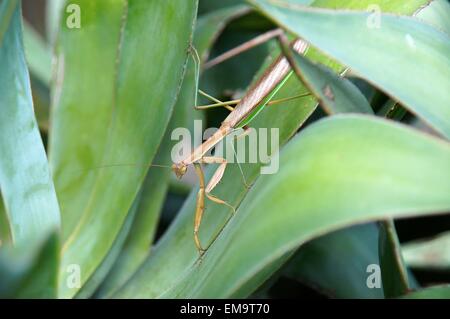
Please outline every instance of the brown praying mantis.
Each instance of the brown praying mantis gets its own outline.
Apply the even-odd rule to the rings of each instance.
[[[223,177],[228,161],[224,158],[212,156],[206,156],[205,154],[214,147],[233,131],[240,128],[244,128],[244,135],[248,130],[247,125],[272,99],[277,92],[284,84],[292,73],[289,61],[282,53],[269,67],[266,71],[251,87],[243,98],[238,101],[232,101],[228,103],[222,103],[215,99],[216,104],[196,108],[201,109],[217,106],[224,106],[232,112],[225,118],[218,130],[202,144],[193,150],[192,153],[182,160],[177,162],[172,165],[172,169],[178,178],[182,178],[185,174],[189,165],[193,165],[198,176],[199,180],[199,190],[197,196],[194,224],[194,241],[199,254],[203,255],[205,251],[199,239],[199,231],[205,207],[205,200],[206,198],[216,203],[228,206],[235,213],[235,208],[225,201],[211,194],[211,193]],[[219,166],[213,175],[210,181],[206,184],[203,170],[201,164],[219,164]],[[252,46],[260,40],[277,36],[282,43],[286,44],[286,39],[284,33],[280,28],[262,36],[251,44]],[[291,45],[292,49],[301,54],[305,53],[308,45],[303,41],[298,39],[293,41]],[[230,108],[230,103],[237,103],[234,108]],[[216,60],[226,59],[219,56]],[[216,62],[209,62],[209,65],[214,65]],[[229,52],[227,58],[233,55]]]
[[[244,133],[240,136],[244,136],[249,132],[248,124],[267,106],[311,95],[307,93],[277,100],[272,99],[294,72],[291,67],[292,61],[288,51],[290,47],[300,54],[304,54],[309,46],[303,40],[297,39],[289,43],[283,30],[275,29],[245,43],[206,63],[204,68],[211,67],[244,51],[275,37],[279,40],[283,51],[269,66],[259,79],[249,89],[242,99],[225,102],[221,102],[196,88],[195,109],[202,110],[217,107],[224,107],[230,111],[218,130],[202,144],[196,148],[185,158],[174,163],[171,167],[177,178],[182,178],[186,173],[189,165],[193,165],[199,180],[199,189],[197,195],[194,222],[194,243],[201,257],[206,251],[199,240],[199,231],[205,208],[205,200],[208,199],[218,204],[227,205],[235,214],[235,208],[227,202],[211,194],[222,178],[228,163],[226,159],[218,156],[207,156],[206,154],[221,142],[226,136],[239,129],[244,129]],[[219,166],[208,183],[206,183],[203,171],[202,164],[218,164]],[[216,103],[208,105],[197,106],[197,91]],[[197,65],[199,65],[200,60],[194,48],[192,54]],[[125,165],[106,165],[98,168],[116,167]],[[169,167],[165,165],[152,164],[148,166],[161,167]],[[196,82],[198,86],[199,67],[197,67]],[[131,164],[126,166],[135,166]]]

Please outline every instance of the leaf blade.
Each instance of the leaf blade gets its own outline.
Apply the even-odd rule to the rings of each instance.
[[[449,36],[418,20],[406,17],[380,14],[380,28],[369,26],[370,13],[360,12],[348,12],[323,9],[316,9],[299,6],[287,7],[271,4],[265,0],[248,0],[278,24],[295,33],[323,51],[349,67],[354,71],[385,91],[431,125],[446,137],[450,137],[450,110],[445,106],[450,97],[450,92],[446,89],[450,76],[450,45]],[[424,67],[418,68],[411,68],[409,61],[416,61]],[[422,89],[425,80],[426,90]]]
[[[4,1],[0,7],[0,13],[4,13],[8,6],[13,5],[13,10],[3,38],[0,34],[0,67],[2,71],[0,77],[0,106],[2,113],[0,120],[0,147],[2,155],[0,159],[0,185],[7,215],[10,223],[11,238],[14,245],[38,245],[51,233],[59,229],[60,224],[59,207],[49,169],[46,154],[34,115],[28,71],[26,65],[22,40],[21,13],[20,5],[13,1]]]
[[[446,212],[450,203],[448,196],[450,185],[447,178],[442,179],[442,174],[450,176],[448,161],[450,157],[450,144],[387,121],[359,115],[340,115],[320,122],[310,127],[284,149],[280,159],[280,171],[274,176],[265,175],[258,179],[236,214],[204,257],[202,263],[195,265],[190,272],[185,273],[183,281],[162,296],[167,297],[242,297],[248,294],[237,295],[233,294],[269,262],[309,239],[346,225],[390,217],[402,217]],[[368,162],[366,156],[377,156],[380,161]],[[418,172],[415,176],[411,176],[412,171]],[[409,167],[404,165],[407,157]],[[402,187],[396,187],[395,183],[400,183]],[[259,223],[253,223],[256,217]],[[299,208],[298,202],[304,203]],[[327,156],[321,156],[323,151]],[[283,211],[282,215],[276,212]]]
[[[296,65],[295,70],[296,74],[311,91],[329,114],[348,113],[360,113],[373,114],[372,108],[362,93],[358,90],[356,86],[347,79],[340,77],[324,66],[319,64],[315,64],[304,57],[294,52],[294,57]]]
[[[184,72],[189,44],[198,1],[145,2],[141,1],[95,1],[81,0],[71,2],[81,8],[81,29],[72,30],[65,23],[61,23],[61,39],[58,47],[57,86],[53,93],[53,109],[50,147],[51,161],[63,214],[63,253],[59,294],[63,297],[72,297],[78,291],[67,287],[65,280],[68,274],[65,270],[69,265],[78,264],[81,268],[82,284],[86,282],[106,256],[121,228],[144,179],[148,166],[154,157],[168,123]],[[91,238],[102,238],[93,242]]]

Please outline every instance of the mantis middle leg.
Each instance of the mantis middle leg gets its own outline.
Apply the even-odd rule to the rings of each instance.
[[[200,187],[197,195],[197,199],[195,215],[194,222],[194,241],[197,249],[202,256],[205,250],[202,246],[199,237],[199,231],[202,219],[204,214],[205,202],[205,197],[214,202],[223,205],[228,206],[232,211],[234,215],[235,209],[232,205],[221,199],[211,194],[212,190],[215,188],[222,178],[225,171],[227,165],[227,161],[223,158],[217,157],[204,157],[196,163],[194,165],[196,172],[199,178],[199,183]],[[211,179],[207,185],[205,183],[205,179],[201,163],[208,164],[219,164],[219,167],[216,171]]]

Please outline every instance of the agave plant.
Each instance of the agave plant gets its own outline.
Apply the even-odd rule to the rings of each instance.
[[[272,297],[282,278],[307,286],[331,298],[450,298],[450,287],[443,279],[433,287],[423,286],[413,275],[417,269],[449,271],[448,234],[401,245],[396,230],[397,221],[435,215],[443,222],[450,211],[450,4],[445,0],[381,1],[299,0],[199,1],[195,0],[148,1],[136,0],[55,0],[47,2],[47,30],[46,41],[22,18],[21,0],[0,1],[0,184],[3,205],[0,209],[0,296],[12,298],[225,298]],[[294,74],[281,84],[271,98],[283,102],[263,108],[248,125],[255,129],[277,129],[279,148],[270,150],[272,158],[280,159],[276,174],[260,174],[264,162],[230,164],[213,193],[237,209],[234,215],[227,206],[207,200],[199,237],[209,248],[200,256],[193,239],[193,222],[199,186],[195,177],[177,181],[171,172],[174,129],[184,128],[194,133],[199,119],[205,128],[218,125],[227,115],[224,111],[195,111],[198,87],[221,99],[243,97],[281,51],[288,56]],[[299,55],[285,46],[280,50],[276,39],[213,67],[201,67],[213,57],[260,34],[279,27],[287,38],[301,38],[309,45],[305,55]],[[207,164],[206,179],[211,179],[217,166]]]

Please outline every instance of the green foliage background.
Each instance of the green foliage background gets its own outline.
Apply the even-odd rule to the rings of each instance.
[[[19,298],[184,298],[309,297],[356,298],[450,298],[448,231],[450,227],[450,30],[450,4],[447,0],[377,1],[311,0],[232,0],[228,1],[188,0],[152,1],[129,0],[69,1],[80,7],[81,28],[70,28],[66,22],[73,13],[64,0],[32,1],[5,0],[0,3],[0,297]],[[281,27],[292,37],[301,37],[311,45],[304,57],[290,51],[295,72],[274,96],[276,100],[310,92],[310,96],[267,107],[249,124],[254,128],[278,128],[280,133],[280,171],[275,175],[259,175],[262,163],[241,165],[250,189],[243,184],[239,166],[231,164],[214,193],[238,209],[232,218],[228,208],[208,201],[200,235],[202,242],[212,244],[200,261],[193,240],[193,217],[198,186],[196,179],[189,175],[182,181],[175,180],[169,169],[150,165],[171,165],[172,131],[179,126],[194,131],[194,120],[202,120],[204,128],[218,126],[227,114],[225,110],[198,111],[194,110],[197,69],[189,54],[195,46],[202,64],[215,56],[275,27]],[[240,98],[280,51],[275,39],[210,69],[200,68],[200,88],[222,100]],[[371,265],[379,265],[381,286],[370,289]],[[213,175],[215,167],[206,167],[207,179]]]

